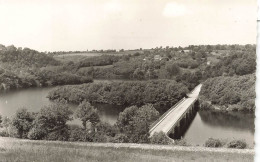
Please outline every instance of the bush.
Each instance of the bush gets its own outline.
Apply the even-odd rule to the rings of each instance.
[[[176,140],[174,141],[174,145],[183,146],[189,146],[190,144],[189,145],[185,139],[179,139],[181,140]]]
[[[0,130],[0,136],[3,137],[9,137],[9,135],[7,131],[5,130]]]
[[[93,134],[90,133],[82,128],[78,127],[72,128],[71,126],[70,130],[69,141],[77,141],[88,142],[92,142],[93,140]]]
[[[214,148],[218,147],[222,147],[223,146],[223,142],[222,144],[221,140],[212,138],[209,138],[205,143],[205,147],[216,147]]]
[[[11,137],[18,138],[19,137],[17,129],[12,125],[10,123],[10,125],[6,127],[1,129],[0,132],[0,136],[5,137]]]
[[[127,137],[128,136],[122,133],[118,133],[120,134],[116,134],[114,138],[112,138],[110,142],[117,143],[128,143],[129,142],[129,138]]]
[[[45,139],[48,140],[53,140],[64,141],[68,141],[68,140],[70,136],[69,130],[67,126],[66,126],[62,128],[60,128],[58,129],[48,133]]]
[[[200,109],[203,110],[207,110],[214,109],[212,105],[211,104],[206,102],[202,100],[199,100],[200,105]]]
[[[155,144],[160,144],[164,145],[173,144],[173,140],[170,140],[165,133],[161,132],[157,133],[157,131],[150,139],[150,143]]]
[[[41,128],[37,127],[33,127],[29,132],[28,134],[28,138],[32,140],[41,140],[47,135],[47,131]]]
[[[247,147],[247,143],[243,140],[234,140],[232,141],[227,144],[228,149],[229,148],[232,148],[243,149]]]

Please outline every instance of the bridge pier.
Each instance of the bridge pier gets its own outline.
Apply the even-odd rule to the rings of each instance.
[[[173,139],[181,139],[183,137],[190,126],[190,125],[195,117],[197,113],[198,108],[197,105],[199,105],[194,103],[184,115],[181,120],[176,123],[174,127],[169,131],[168,136]],[[197,100],[196,102],[198,102]]]

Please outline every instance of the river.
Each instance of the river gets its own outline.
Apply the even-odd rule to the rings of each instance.
[[[239,112],[233,113],[224,113],[208,111],[198,111],[189,127],[188,127],[186,132],[182,135],[187,141],[189,143],[193,145],[198,145],[202,146],[208,138],[212,137],[213,138],[230,139],[228,140],[237,139],[245,139],[249,146],[253,147],[254,135],[254,114],[247,114]],[[5,92],[0,94],[0,113],[2,116],[6,116],[10,117],[14,115],[17,109],[24,107],[31,111],[38,112],[42,106],[52,103],[46,97],[49,91],[55,88],[53,87],[48,87],[46,88],[34,88]],[[99,111],[101,120],[110,124],[115,124],[115,123],[120,112],[125,108],[121,106],[110,105],[104,104],[96,104],[94,105]],[[77,105],[69,105],[72,110],[76,109]],[[81,123],[76,120],[72,122],[72,124],[76,124]]]

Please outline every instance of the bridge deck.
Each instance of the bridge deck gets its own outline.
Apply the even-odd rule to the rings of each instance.
[[[187,110],[197,99],[202,85],[200,83],[189,95],[188,93],[188,98],[187,98],[175,107],[172,108],[172,111],[169,111],[167,115],[159,121],[158,122],[155,126],[150,129],[150,135],[152,136],[155,132],[159,132],[161,131],[167,134],[171,129],[179,120]]]

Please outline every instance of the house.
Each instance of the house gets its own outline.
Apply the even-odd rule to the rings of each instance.
[[[191,51],[189,50],[181,50],[182,53],[189,53]]]
[[[146,61],[151,59],[149,57],[145,57],[143,60]]]
[[[155,55],[154,58],[155,61],[159,61],[163,59],[162,58],[160,55]]]
[[[210,65],[211,62],[209,61],[207,61],[207,65]]]

